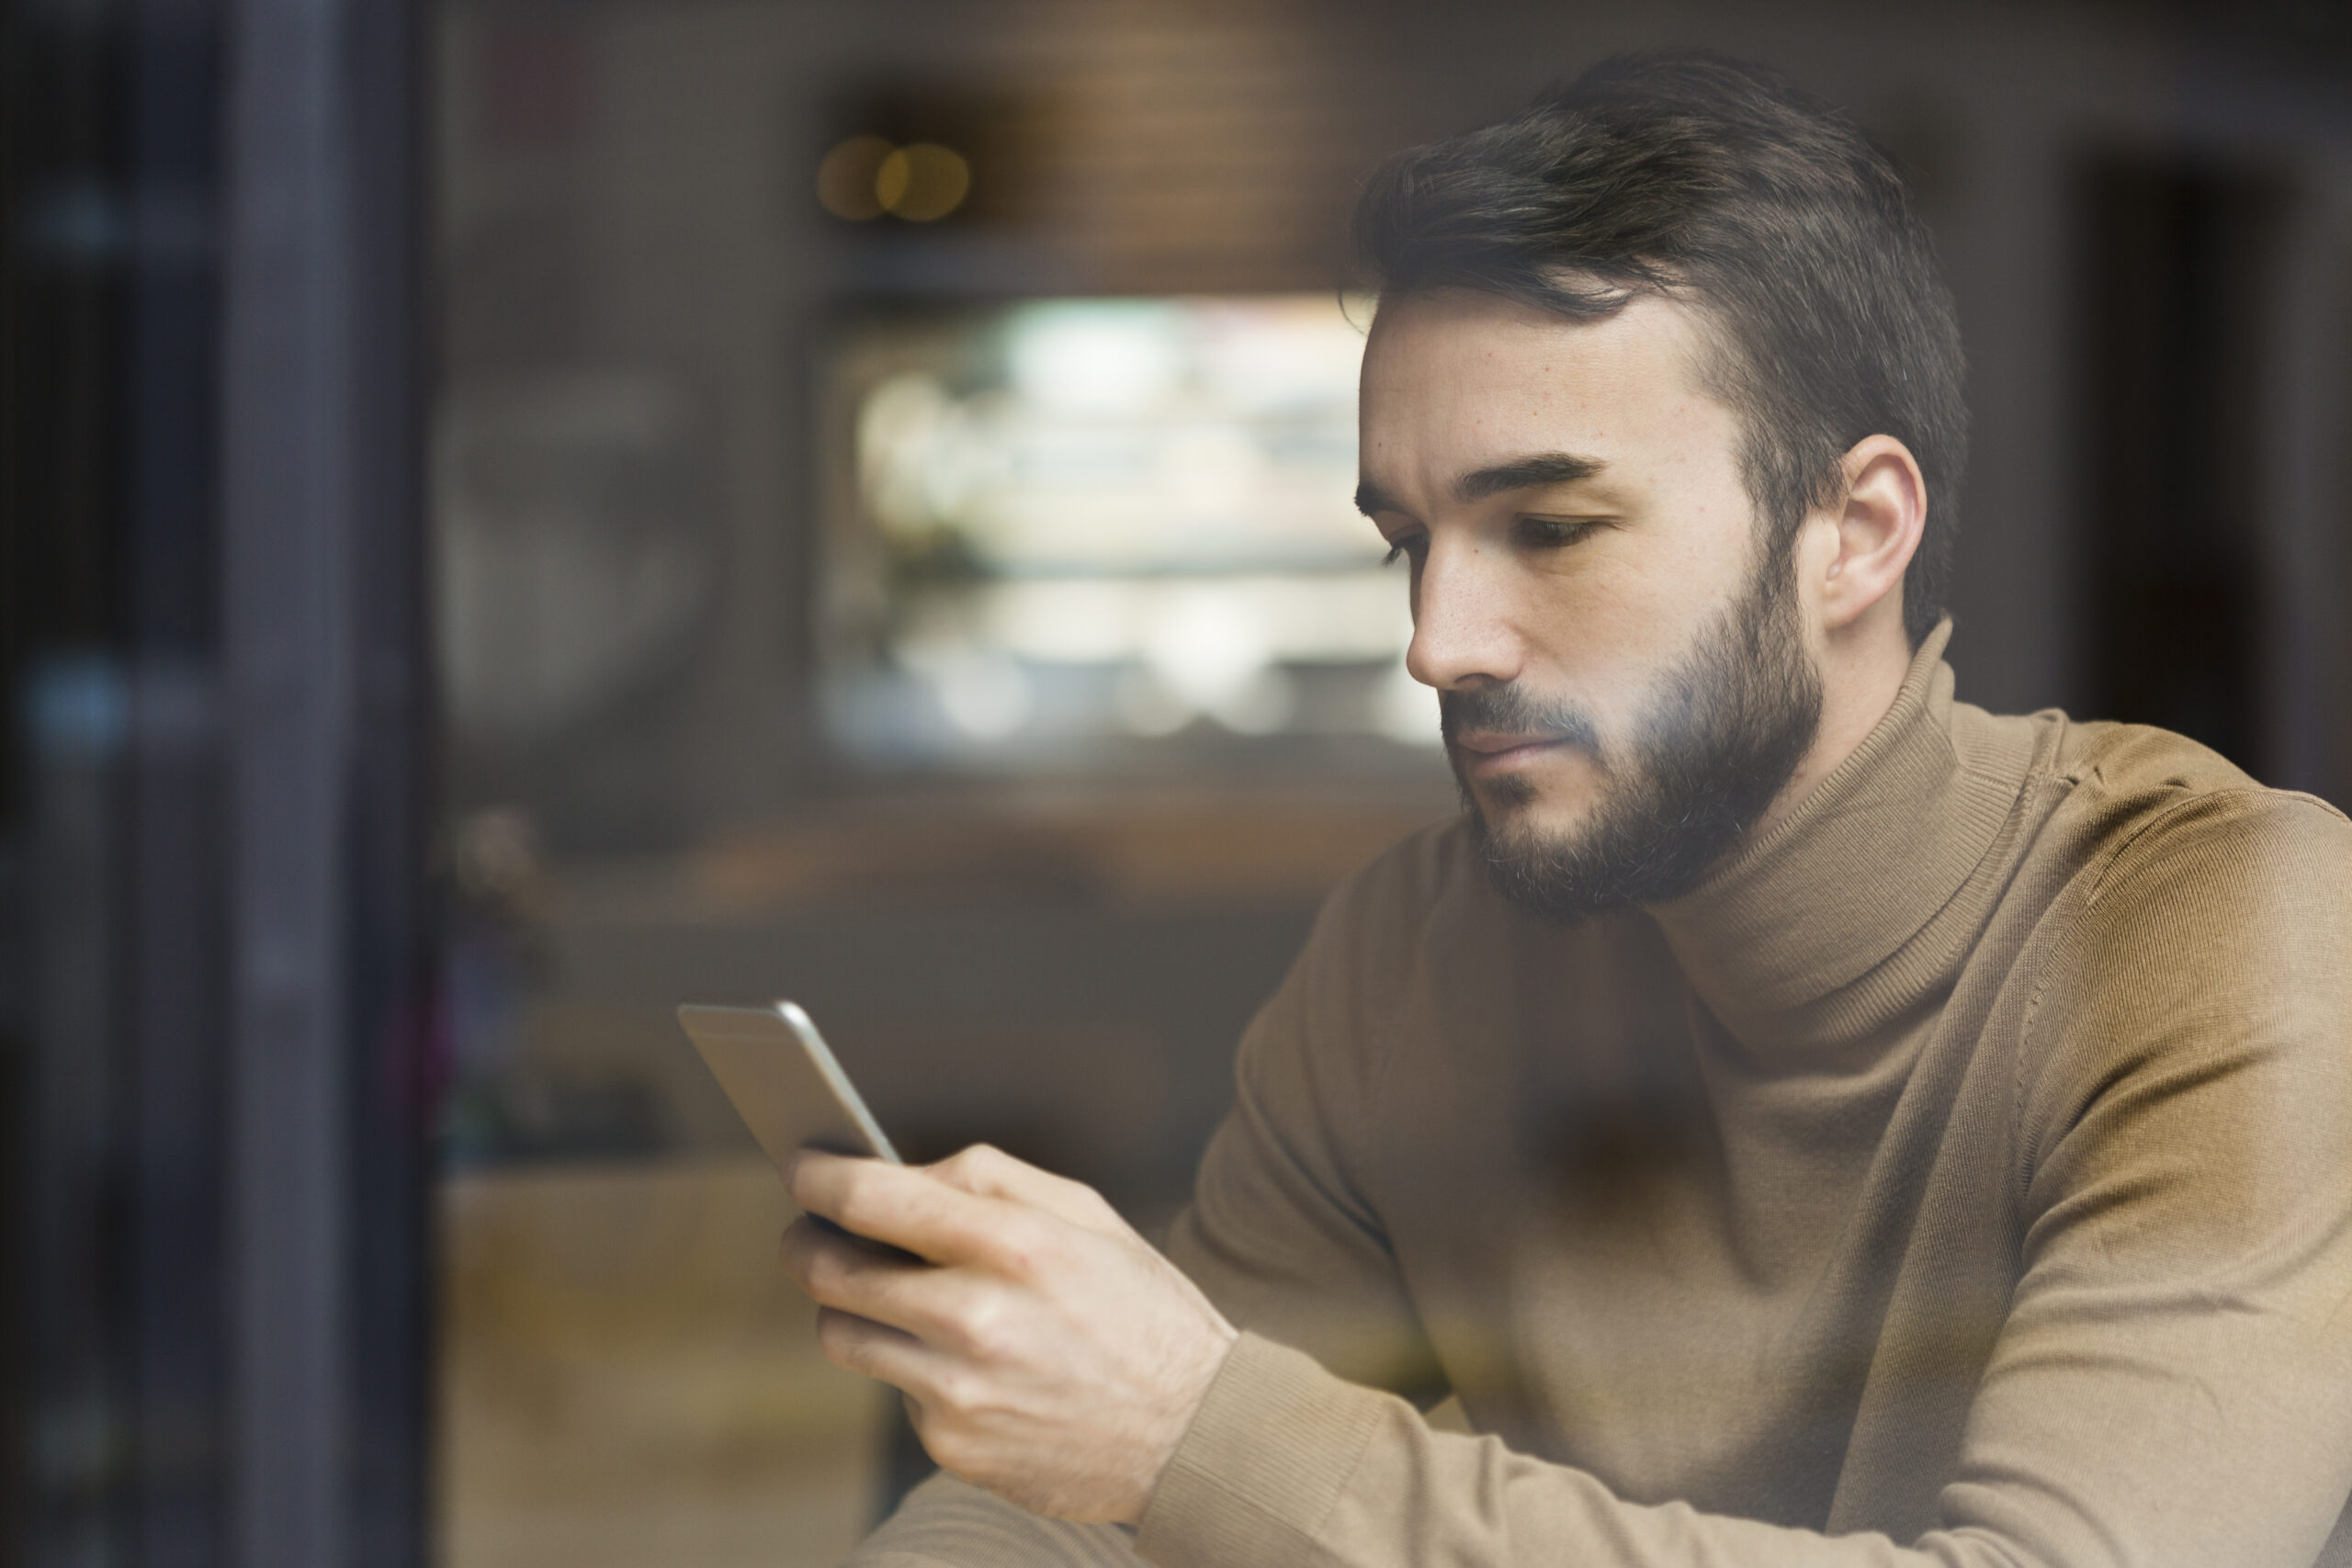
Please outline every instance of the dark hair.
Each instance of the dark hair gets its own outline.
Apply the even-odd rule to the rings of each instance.
[[[1355,250],[1376,287],[1394,298],[1456,288],[1496,294],[1581,321],[1607,316],[1645,291],[1684,295],[1712,318],[1718,348],[1706,370],[1710,389],[1742,417],[1745,482],[1767,526],[1768,558],[1784,558],[1804,514],[1840,494],[1839,458],[1860,438],[1882,432],[1904,442],[1920,464],[1931,504],[1927,532],[1905,578],[1905,627],[1915,647],[1940,617],[1966,443],[1962,353],[1955,313],[1927,233],[1894,166],[1849,120],[1759,67],[1700,52],[1614,57],[1505,121],[1395,154],[1372,175],[1354,214]]]

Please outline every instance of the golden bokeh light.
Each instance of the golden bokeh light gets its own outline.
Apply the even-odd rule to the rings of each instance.
[[[947,216],[962,204],[970,187],[969,167],[964,157],[953,150],[935,143],[919,142],[889,152],[875,169],[872,195],[882,208],[910,221],[927,222]]]
[[[853,220],[867,220],[880,216],[887,205],[877,194],[877,173],[887,162],[900,155],[889,141],[877,135],[858,135],[844,140],[829,152],[820,164],[816,187],[820,203],[835,216]]]

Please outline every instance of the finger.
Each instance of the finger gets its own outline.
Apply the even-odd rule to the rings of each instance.
[[[1012,1209],[1005,1202],[956,1189],[924,1171],[870,1158],[837,1156],[816,1150],[803,1150],[796,1158],[786,1178],[790,1195],[806,1212],[829,1219],[855,1235],[893,1245],[935,1263],[970,1262],[989,1255]]]
[[[816,1326],[820,1351],[831,1364],[899,1388],[909,1401],[920,1406],[922,1395],[916,1391],[933,1385],[939,1358],[917,1338],[897,1328],[831,1307],[820,1310]]]
[[[934,1343],[952,1340],[958,1334],[962,1310],[974,1295],[974,1280],[921,1262],[910,1262],[875,1248],[874,1245],[825,1229],[807,1217],[786,1229],[779,1252],[786,1273],[821,1306],[853,1314]]]
[[[988,1145],[974,1145],[944,1160],[921,1168],[943,1182],[973,1195],[1012,1202],[1040,1210],[1072,1224],[1102,1234],[1127,1235],[1131,1229],[1094,1189],[1029,1164]]]
[[[973,1450],[968,1441],[958,1441],[956,1411],[989,1403],[967,1371],[959,1371],[948,1359],[891,1329],[846,1314],[828,1311],[820,1314],[818,1328],[820,1350],[834,1364],[897,1388],[914,1434],[933,1461],[950,1472],[964,1475]]]

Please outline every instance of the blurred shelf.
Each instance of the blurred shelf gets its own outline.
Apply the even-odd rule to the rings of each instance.
[[[775,1266],[775,1241],[790,1212],[772,1168],[753,1156],[475,1172],[445,1180],[440,1192],[443,1248],[438,1462],[439,1560],[450,1568],[813,1568],[839,1561],[868,1526],[878,1483],[884,1393],[874,1384],[829,1366],[814,1346],[813,1311]]]
[[[561,869],[550,889],[550,917],[559,921],[729,922],[846,903],[913,903],[1001,898],[1077,901],[1125,908],[1314,902],[1395,842],[1450,813],[1447,806],[1422,791],[1374,798],[1336,798],[1302,792],[1219,796],[1193,792],[1117,797],[1028,794],[982,797],[884,797],[817,804],[674,857],[582,863]]]

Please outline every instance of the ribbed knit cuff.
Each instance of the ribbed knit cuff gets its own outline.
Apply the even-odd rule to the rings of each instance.
[[[1236,1342],[1160,1480],[1138,1529],[1136,1554],[1163,1568],[1296,1568],[1338,1502],[1381,1417],[1383,1394],[1340,1380],[1301,1353],[1246,1333]]]

